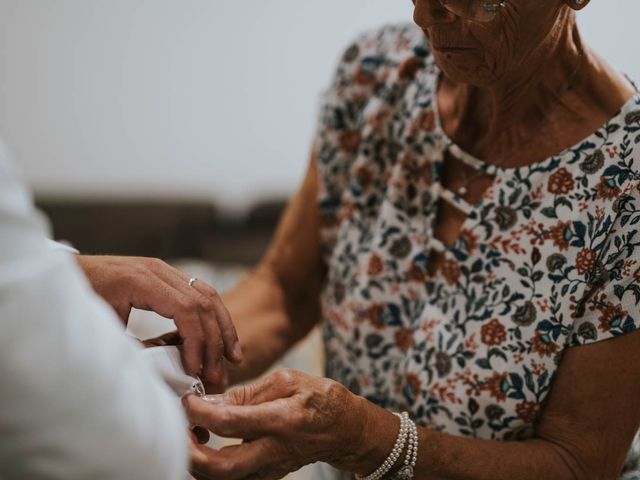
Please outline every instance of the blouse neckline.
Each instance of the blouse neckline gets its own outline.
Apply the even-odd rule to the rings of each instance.
[[[527,165],[512,167],[506,167],[487,163],[464,150],[455,143],[445,132],[441,121],[437,94],[441,76],[441,72],[434,61],[433,66],[433,96],[432,107],[434,115],[434,133],[439,136],[444,144],[444,150],[448,150],[459,160],[483,173],[490,175],[497,175],[501,173],[525,173],[534,167],[544,168],[555,160],[562,158],[579,148],[585,143],[593,141],[597,138],[606,138],[607,128],[610,124],[620,118],[624,118],[636,105],[640,104],[640,93],[634,83],[629,80],[636,91],[622,106],[619,111],[605,122],[602,126],[579,142],[541,161]]]

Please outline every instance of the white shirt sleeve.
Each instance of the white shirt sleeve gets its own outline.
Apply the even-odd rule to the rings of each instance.
[[[47,244],[49,249],[53,251],[67,253],[75,255],[79,254],[79,251],[73,247],[67,244],[56,241],[47,238]]]
[[[0,479],[128,479],[135,480],[184,478],[187,465],[186,423],[178,400],[141,356],[139,345],[125,336],[124,329],[108,305],[95,295],[71,256],[56,254],[47,243],[45,222],[34,209],[31,199],[12,171],[4,148],[0,142]]]

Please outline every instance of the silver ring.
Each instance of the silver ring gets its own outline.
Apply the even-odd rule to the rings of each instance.
[[[193,287],[193,285],[198,279],[194,277],[189,279],[188,284],[191,287]]]

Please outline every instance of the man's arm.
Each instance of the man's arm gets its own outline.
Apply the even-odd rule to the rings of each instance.
[[[152,369],[144,364],[136,344],[125,336],[124,331],[111,309],[95,295],[71,256],[51,252],[46,243],[46,230],[29,197],[11,170],[5,153],[0,144],[0,382],[0,477],[7,479],[78,479],[93,478],[116,479],[180,479],[186,467],[186,424],[176,399]]]

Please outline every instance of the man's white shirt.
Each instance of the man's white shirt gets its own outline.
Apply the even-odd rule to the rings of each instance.
[[[177,399],[140,355],[140,347],[125,335],[123,327],[109,306],[96,295],[68,252],[51,248],[45,219],[35,210],[29,193],[15,174],[4,145],[0,141],[0,479],[124,479],[131,480],[184,478],[187,464],[186,422]]]

